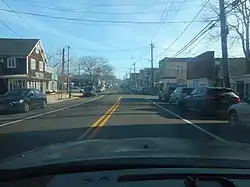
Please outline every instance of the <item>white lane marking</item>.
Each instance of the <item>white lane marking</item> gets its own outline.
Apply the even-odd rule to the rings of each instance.
[[[150,100],[146,98],[144,98],[148,101],[153,104],[169,113],[182,120],[188,124],[198,129],[208,135],[214,138],[215,139],[220,141],[224,143],[228,143],[229,142],[224,139],[206,130],[199,126],[184,118],[183,118],[177,114],[165,108]]]
[[[102,96],[96,98],[83,102],[73,105],[72,105],[65,107],[54,110],[53,110],[46,112],[31,116],[21,119],[5,123],[4,124],[0,124],[0,128],[8,125],[17,123],[31,119],[32,119],[42,116],[53,113],[64,110],[75,107],[81,105],[97,100],[105,96],[106,95],[102,95]]]

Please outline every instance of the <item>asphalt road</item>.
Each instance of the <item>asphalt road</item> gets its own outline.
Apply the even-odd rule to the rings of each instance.
[[[81,98],[74,100],[53,104],[44,109],[33,110],[26,114],[6,115],[0,115],[0,150],[0,158],[11,156],[15,154],[35,148],[52,144],[63,142],[74,141],[98,138],[111,139],[146,137],[163,137],[193,139],[202,145],[207,142],[215,140],[223,142],[243,142],[250,143],[249,129],[230,129],[227,124],[227,121],[218,119],[206,118],[200,118],[197,114],[190,112],[184,114],[174,106],[158,101],[155,96],[135,95],[126,93],[122,91],[112,91],[110,95],[99,96],[95,98]]]

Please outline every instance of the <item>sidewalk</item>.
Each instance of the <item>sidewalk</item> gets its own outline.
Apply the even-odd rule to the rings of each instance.
[[[59,94],[57,93],[55,94],[47,94],[47,103],[50,104],[56,103],[64,101],[76,99],[82,96],[82,94],[80,93],[73,93],[70,99],[68,93]]]

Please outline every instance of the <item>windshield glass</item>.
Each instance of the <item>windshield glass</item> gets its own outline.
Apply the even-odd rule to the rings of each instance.
[[[66,163],[73,160],[95,159],[142,156],[149,157],[174,157],[180,160],[184,157],[211,159],[229,159],[228,164],[242,160],[249,161],[250,168],[250,21],[250,0],[94,0],[54,1],[50,0],[0,0],[0,7],[0,155],[0,160],[10,158],[21,158],[12,163],[12,167],[31,167],[32,164],[43,165],[54,162]],[[213,163],[219,167],[221,163],[217,160]]]
[[[14,95],[20,95],[24,96],[28,94],[29,92],[29,90],[27,89],[14,89],[10,91],[5,94],[5,95],[9,96]]]

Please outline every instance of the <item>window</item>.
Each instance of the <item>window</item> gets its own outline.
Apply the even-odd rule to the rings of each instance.
[[[39,61],[39,71],[43,71],[43,65],[44,65],[42,61]]]
[[[16,68],[16,58],[10,57],[12,58],[8,58],[7,61],[7,68]]]
[[[36,69],[36,60],[35,59],[31,59],[30,64],[31,62],[31,69]]]

